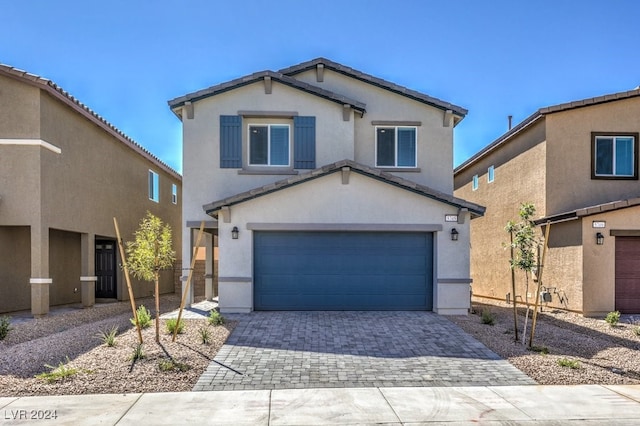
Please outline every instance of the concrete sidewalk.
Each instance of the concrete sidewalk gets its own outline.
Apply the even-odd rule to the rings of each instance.
[[[48,415],[56,425],[172,425],[187,424],[274,425],[435,424],[463,425],[476,424],[506,424],[545,425],[586,424],[635,425],[640,423],[640,386],[602,386],[598,385],[554,386],[528,386],[385,388],[315,389],[195,392],[175,393],[55,396],[31,397],[0,397],[0,423],[4,425],[41,424]]]

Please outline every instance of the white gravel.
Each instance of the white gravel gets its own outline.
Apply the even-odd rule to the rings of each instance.
[[[0,342],[0,396],[87,394],[186,391],[192,388],[224,342],[235,325],[231,323],[216,327],[208,326],[205,319],[185,319],[185,332],[178,335],[175,343],[171,342],[171,336],[167,332],[162,319],[160,344],[155,342],[155,330],[153,325],[143,330],[145,358],[134,362],[130,359],[138,342],[137,330],[128,322],[131,315],[129,301],[99,306],[93,309],[73,310],[39,319],[16,323],[5,340]],[[58,366],[60,362],[78,370],[72,377],[49,384],[44,380],[33,377],[39,373],[51,370],[44,365]],[[115,325],[122,332],[116,337],[116,347],[106,347],[96,335],[101,331],[108,330]],[[172,359],[189,367],[187,371],[160,371],[160,361]],[[171,311],[179,306],[179,299],[176,295],[162,296],[161,313]],[[200,331],[204,327],[210,332],[210,344],[201,343]],[[142,301],[148,307],[153,306],[153,299]]]
[[[560,385],[581,384],[640,384],[640,337],[635,334],[634,329],[640,325],[633,324],[633,317],[624,317],[617,326],[612,327],[602,319],[586,318],[574,313],[546,309],[538,317],[533,346],[547,349],[549,353],[545,354],[528,350],[529,332],[526,337],[526,346],[514,341],[512,308],[504,303],[498,302],[494,304],[474,303],[474,315],[449,317],[452,321],[540,384]],[[489,309],[495,316],[497,323],[493,326],[482,324],[480,315],[483,309]],[[557,362],[562,359],[577,360],[579,368],[562,367]],[[524,320],[524,308],[520,308],[518,317],[519,333],[521,337]],[[530,331],[531,321],[530,315],[528,326]]]

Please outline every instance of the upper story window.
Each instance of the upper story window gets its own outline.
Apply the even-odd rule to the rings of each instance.
[[[149,199],[155,202],[159,202],[159,175],[155,172],[149,169],[148,177],[148,181]]]
[[[637,162],[638,142],[638,133],[625,134],[603,133],[598,133],[594,132],[592,135],[592,179],[638,179],[638,166]]]
[[[376,167],[417,167],[417,127],[401,127],[376,127]]]
[[[176,184],[172,184],[172,202],[173,204],[177,204],[178,200],[178,193],[177,186]]]
[[[472,190],[474,190],[474,191],[478,189],[479,180],[478,175],[474,175],[472,181]]]
[[[256,125],[249,125],[249,165],[276,166],[290,166],[290,134],[289,125],[279,124]]]
[[[495,173],[494,167],[493,165],[489,167],[487,171],[487,182],[490,183],[494,181]]]

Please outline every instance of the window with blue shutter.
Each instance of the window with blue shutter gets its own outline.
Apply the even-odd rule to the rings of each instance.
[[[220,168],[242,168],[242,116],[232,116],[220,115]]]
[[[294,168],[299,169],[312,169],[316,168],[316,119],[312,116],[297,116],[293,118],[294,124]]]

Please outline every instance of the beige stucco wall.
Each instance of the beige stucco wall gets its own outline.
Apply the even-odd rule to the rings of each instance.
[[[393,230],[396,225],[406,224],[431,225],[442,230],[435,233],[434,244],[436,261],[434,265],[434,311],[442,313],[466,313],[468,307],[469,245],[469,218],[462,224],[444,222],[445,214],[457,214],[457,208],[361,175],[351,172],[348,185],[342,185],[342,173],[338,172],[236,205],[232,206],[229,221],[219,220],[219,246],[220,306],[222,311],[250,311],[253,306],[253,292],[252,232],[246,224],[276,223],[281,224],[298,224],[304,230],[304,224],[341,224],[348,228],[348,224],[372,224],[381,230]],[[453,242],[450,238],[450,231],[454,226],[459,232],[459,241]],[[231,230],[236,225],[240,231],[239,240],[231,239]],[[460,281],[451,283],[442,282],[447,280]]]
[[[453,192],[453,126],[444,127],[444,111],[393,93],[389,91],[326,69],[323,82],[316,81],[316,70],[311,70],[295,75],[296,79],[342,94],[366,104],[366,114],[362,117],[356,114],[355,125],[355,161],[367,165],[375,166],[375,126],[370,123],[373,121],[419,121],[423,124],[418,127],[417,136],[417,166],[421,172],[402,172],[399,168],[392,173],[449,194]]]
[[[595,105],[551,114],[546,116],[549,147],[547,153],[547,196],[548,214],[554,214],[611,201],[637,197],[639,185],[637,180],[613,180],[591,179],[591,132],[640,132],[640,98],[636,97],[629,99]]]
[[[507,246],[509,242],[509,235],[504,229],[509,220],[517,222],[520,205],[525,202],[533,203],[537,210],[536,218],[542,216],[545,210],[545,202],[544,193],[545,177],[544,163],[547,145],[544,140],[544,123],[538,123],[522,133],[518,138],[495,151],[455,177],[456,188],[455,195],[486,207],[486,212],[484,216],[471,221],[471,274],[474,295],[504,300],[507,293],[512,293],[511,283],[510,252]],[[526,295],[524,274],[516,272],[516,294],[524,300]],[[491,184],[487,182],[487,168],[494,165],[494,180]],[[472,177],[476,173],[479,177],[478,190],[472,190]]]
[[[584,262],[584,309],[585,315],[594,316],[602,316],[609,312],[615,310],[615,237],[610,235],[610,231],[640,230],[640,207],[632,207],[585,217],[582,221]],[[600,231],[605,236],[604,244],[600,246],[596,245],[595,234]],[[593,221],[606,221],[606,228],[593,229]]]

